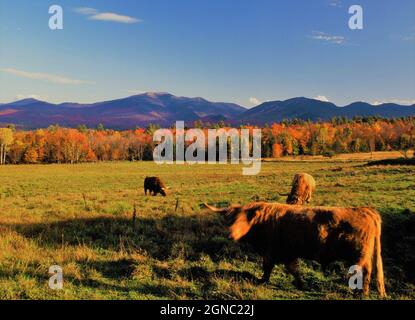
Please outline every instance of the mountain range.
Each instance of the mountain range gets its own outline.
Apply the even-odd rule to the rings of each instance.
[[[364,117],[371,116],[379,116],[385,118],[391,118],[413,116],[415,115],[415,104],[411,106],[407,106],[389,103],[378,105],[374,105],[364,102],[355,102],[343,107],[336,106],[335,104],[318,100],[300,97],[291,99],[284,101],[276,101],[266,102],[245,112],[239,116],[239,120],[244,123],[261,124],[283,121],[285,119],[298,119],[315,121],[320,120],[329,120],[335,117],[346,117],[350,119],[356,116],[360,116]]]
[[[251,109],[247,109],[234,103],[212,102],[199,98],[178,97],[168,93],[146,93],[121,99],[88,104],[70,103],[54,104],[34,99],[26,99],[10,103],[0,104],[0,125],[11,124],[27,129],[43,128],[54,124],[58,124],[65,127],[75,127],[81,124],[91,127],[95,127],[101,123],[107,128],[120,129],[129,129],[137,127],[145,127],[151,123],[163,126],[170,126],[180,120],[190,124],[198,120],[207,123],[215,123],[222,121],[235,125],[244,124],[262,125],[294,118],[313,121],[320,120],[329,120],[334,117],[379,116],[387,118],[411,116],[415,116],[415,105],[405,106],[390,103],[375,106],[364,102],[356,102],[347,106],[341,107],[329,102],[305,98],[295,98],[284,101],[276,101],[266,102]]]

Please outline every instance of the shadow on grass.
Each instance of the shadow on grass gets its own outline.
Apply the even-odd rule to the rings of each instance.
[[[399,158],[395,159],[385,159],[381,160],[371,161],[366,164],[366,166],[374,166],[389,165],[393,166],[393,165],[397,166],[408,165],[415,165],[415,158]]]
[[[222,269],[211,272],[202,267],[191,267],[191,268],[180,271],[180,275],[190,281],[194,280],[203,281],[208,281],[213,277],[217,277],[225,279],[242,280],[247,280],[259,284],[259,279],[255,276],[248,272],[228,270]]]
[[[415,213],[409,210],[397,211],[390,210],[392,211],[388,214],[383,216],[383,228],[382,245],[384,263],[391,280],[395,282],[403,282],[407,281],[415,284]]]
[[[241,251],[241,246],[228,239],[228,234],[221,218],[216,216],[178,216],[168,215],[160,218],[138,218],[133,226],[132,219],[108,216],[93,218],[74,219],[48,223],[12,224],[0,224],[0,228],[12,230],[26,237],[35,240],[41,247],[58,249],[67,246],[73,246],[84,245],[91,248],[118,251],[144,251],[152,258],[159,260],[165,260],[180,257],[190,261],[198,261],[202,255],[208,255],[212,261],[220,261],[224,257],[232,259],[240,258],[246,254]],[[119,268],[123,269],[129,266],[103,266],[104,272],[110,271]]]
[[[69,274],[64,275],[66,280],[80,287],[87,287],[105,291],[112,291],[123,296],[128,296],[130,292],[162,298],[167,297],[175,299],[182,294],[188,297],[200,298],[191,288],[176,286],[172,283],[163,283],[162,279],[173,280],[176,271],[170,270],[169,265],[174,259],[179,258],[190,262],[199,260],[208,256],[211,261],[218,262],[224,259],[245,259],[247,255],[253,260],[258,259],[254,253],[228,239],[227,231],[221,218],[215,215],[198,215],[178,216],[169,215],[158,218],[138,217],[134,225],[130,218],[107,216],[94,218],[72,219],[57,222],[39,223],[0,224],[0,230],[10,230],[36,242],[40,248],[49,248],[55,250],[64,250],[69,247],[84,246],[93,250],[144,254],[143,255],[150,260],[142,262],[131,259],[84,260],[82,259],[75,261],[81,269],[81,275],[87,274],[88,270],[96,270],[98,278],[83,277],[77,279]],[[39,266],[32,266],[24,272],[31,277],[45,283],[49,277],[46,270],[39,270]],[[134,279],[142,263],[151,270],[152,275],[142,277],[137,283]],[[202,281],[200,277],[195,278],[202,286],[202,292],[206,292],[211,285],[209,281],[211,274],[206,274],[207,279]],[[13,274],[0,270],[0,278],[15,278],[18,274]],[[166,267],[154,261],[169,262]],[[247,278],[254,278],[252,274],[246,273]]]
[[[130,278],[135,269],[135,261],[126,259],[123,259],[115,261],[79,261],[79,263],[85,267],[93,269],[102,274],[105,278],[112,279],[116,280],[122,278]]]

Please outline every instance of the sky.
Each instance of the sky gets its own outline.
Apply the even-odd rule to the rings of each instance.
[[[115,99],[145,92],[167,92],[180,96],[205,98],[212,101],[235,102],[248,108],[266,101],[287,99],[302,96],[333,102],[341,106],[358,100],[372,103],[395,102],[406,104],[415,103],[415,1],[411,0],[192,0],[51,0],[0,0],[0,104],[31,97],[55,103],[70,102],[87,103]],[[363,9],[363,30],[349,29],[349,6],[359,4]],[[49,29],[49,8],[53,4],[63,8],[63,30]]]

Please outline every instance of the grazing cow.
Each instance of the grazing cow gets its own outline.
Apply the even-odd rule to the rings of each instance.
[[[295,276],[297,281],[301,280],[297,269],[298,265],[298,259],[308,259],[318,261],[325,267],[330,263],[339,260],[345,261],[349,266],[356,265],[362,267],[363,279],[363,294],[368,296],[372,270],[372,259],[374,260],[377,272],[377,285],[380,296],[385,297],[385,290],[383,268],[381,253],[381,217],[374,209],[366,208],[307,207],[274,203],[257,202],[244,206],[233,206],[223,209],[219,209],[205,204],[211,211],[223,214],[230,228],[230,236],[236,241],[244,241],[250,243],[253,247],[263,258],[263,282],[268,282],[273,268],[275,264],[285,264],[288,270]]]
[[[314,179],[310,174],[302,173],[295,175],[292,185],[292,189],[291,192],[288,196],[287,200],[287,204],[291,204],[302,205],[311,201],[312,195],[316,188],[316,183]]]
[[[158,195],[156,194],[161,194],[163,197],[167,196],[167,189],[163,182],[162,182],[160,178],[156,177],[146,177],[144,183],[144,187],[145,195],[147,195],[147,191],[149,191],[151,196],[152,193],[154,197]]]

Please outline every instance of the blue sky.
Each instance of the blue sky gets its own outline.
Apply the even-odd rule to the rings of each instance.
[[[263,101],[288,99],[296,96],[317,97],[342,105],[358,100],[372,102],[392,101],[406,103],[415,103],[415,0],[294,0],[126,0],[122,1],[0,0],[0,102],[7,102],[27,97],[35,97],[52,102],[93,102],[124,97],[137,93],[161,91],[189,97],[201,96],[213,101],[234,102],[249,107]],[[348,8],[353,4],[362,5],[364,12],[364,30],[350,30],[348,26],[349,15]],[[64,29],[52,31],[48,28],[49,6],[55,4],[63,7]]]

